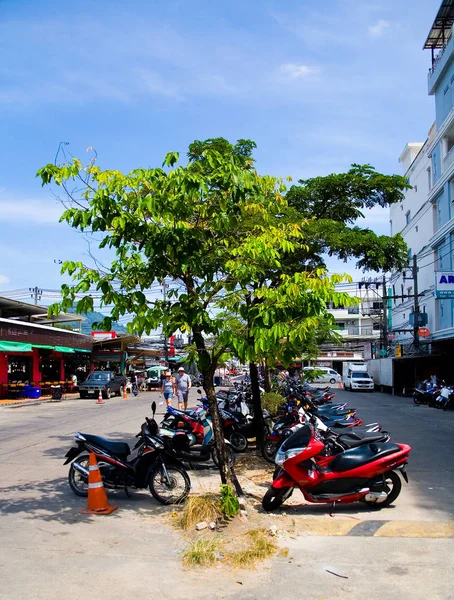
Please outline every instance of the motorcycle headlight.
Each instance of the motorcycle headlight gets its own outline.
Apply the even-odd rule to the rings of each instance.
[[[300,449],[292,449],[285,452],[286,451],[281,451],[281,449],[279,449],[276,455],[275,460],[275,464],[279,466],[282,466],[284,462],[290,459],[299,454],[302,450]]]

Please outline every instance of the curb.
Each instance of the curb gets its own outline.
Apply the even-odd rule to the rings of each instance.
[[[345,519],[320,518],[306,519],[294,519],[295,531],[304,536],[316,536],[321,537],[328,536],[392,538],[423,538],[427,539],[454,538],[454,523],[441,521],[364,520],[355,522]]]

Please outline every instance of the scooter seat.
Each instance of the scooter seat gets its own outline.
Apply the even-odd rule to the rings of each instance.
[[[338,440],[341,443],[350,448],[354,448],[368,444],[376,442],[385,442],[388,437],[386,434],[378,433],[364,434],[361,436],[357,436],[354,434],[347,433],[339,435]]]
[[[338,472],[343,472],[351,470],[379,459],[396,452],[400,452],[400,448],[397,444],[386,442],[381,443],[371,443],[367,445],[363,445],[356,448],[350,449],[336,456],[330,465],[332,470]]]
[[[128,444],[124,442],[119,442],[108,440],[99,436],[88,434],[80,434],[89,442],[90,442],[115,455],[124,457],[130,454],[130,448]]]

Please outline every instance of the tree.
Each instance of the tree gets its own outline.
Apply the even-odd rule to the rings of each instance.
[[[402,200],[406,189],[410,187],[405,177],[397,175],[386,175],[376,172],[372,166],[353,164],[349,172],[303,180],[299,180],[299,186],[292,186],[286,195],[289,206],[295,209],[300,218],[305,221],[303,232],[306,248],[301,248],[297,255],[289,256],[284,267],[292,272],[297,264],[303,264],[310,268],[326,266],[325,256],[335,256],[345,261],[351,258],[357,258],[357,268],[375,271],[389,271],[402,268],[408,263],[408,249],[400,233],[393,236],[378,235],[368,228],[353,225],[357,219],[365,215],[365,211],[378,206],[384,208]]]
[[[325,256],[336,256],[344,260],[355,256],[359,268],[385,271],[405,266],[408,260],[407,247],[400,234],[393,236],[379,236],[369,229],[353,225],[357,218],[363,216],[363,210],[378,206],[384,207],[401,200],[408,185],[404,177],[393,175],[389,176],[378,173],[369,165],[353,165],[349,172],[299,181],[300,186],[292,186],[286,195],[287,205],[281,205],[279,213],[267,217],[268,226],[273,225],[272,233],[278,236],[282,230],[294,227],[295,236],[285,236],[285,242],[273,250],[277,253],[275,264],[262,264],[257,278],[247,271],[251,261],[255,272],[254,240],[250,223],[245,223],[239,233],[245,240],[243,249],[238,250],[240,269],[247,272],[246,278],[237,277],[241,291],[227,301],[230,311],[235,305],[242,319],[243,331],[236,327],[241,334],[229,341],[240,357],[249,359],[256,418],[261,416],[257,364],[262,358],[272,363],[278,360],[287,364],[302,353],[310,356],[316,354],[317,345],[336,335],[328,330],[333,321],[326,309],[326,302],[348,305],[353,301],[347,294],[336,294],[332,285],[341,279],[327,277]]]
[[[126,175],[118,171],[103,171],[92,162],[85,167],[77,159],[61,166],[49,164],[38,171],[44,186],[54,182],[65,189],[71,206],[63,214],[61,219],[80,231],[101,233],[100,248],[109,248],[116,253],[109,267],[102,270],[74,261],[65,261],[61,271],[73,277],[74,285],[62,285],[63,302],[51,309],[52,314],[75,305],[78,314],[93,310],[93,299],[89,292],[94,289],[102,293],[101,306],[113,306],[111,314],[98,325],[103,329],[110,329],[112,322],[127,314],[133,315],[127,330],[141,334],[162,326],[167,336],[178,330],[189,331],[197,350],[198,366],[204,377],[204,388],[209,400],[222,481],[230,480],[223,437],[213,382],[214,372],[225,348],[221,346],[210,347],[206,340],[210,337],[216,338],[223,330],[223,320],[213,308],[219,299],[237,286],[225,266],[234,254],[238,244],[237,233],[241,223],[252,214],[277,214],[284,202],[281,195],[282,183],[276,178],[258,175],[247,156],[254,144],[241,139],[236,146],[221,140],[208,140],[202,150],[200,142],[195,142],[189,149],[189,162],[185,165],[175,166],[179,159],[178,153],[172,152],[166,155],[162,168],[135,170]],[[170,278],[173,285],[165,300],[150,297],[147,292],[153,284]],[[77,197],[69,190],[68,183],[74,180],[79,190]],[[76,302],[76,295],[86,294]]]

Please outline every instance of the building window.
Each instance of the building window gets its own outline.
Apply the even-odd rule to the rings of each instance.
[[[406,318],[406,314],[404,312],[403,316],[403,320],[407,319]]]
[[[379,331],[381,328],[379,323],[373,323],[373,331]]]
[[[408,253],[409,263],[412,259],[412,250],[410,247],[408,250]]]
[[[402,212],[404,208],[403,205],[404,204],[401,204],[401,208]]]
[[[427,168],[428,184],[428,189],[430,190],[432,186],[432,172],[430,167]]]
[[[416,226],[415,229],[416,232],[418,232],[418,226]]]
[[[411,218],[411,211],[407,211],[407,212],[405,216],[406,220],[406,221],[407,226],[410,222]]]
[[[345,329],[345,323],[343,322],[337,322],[336,325],[338,329],[343,330]]]

